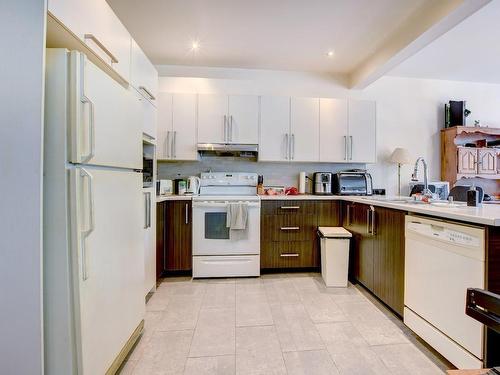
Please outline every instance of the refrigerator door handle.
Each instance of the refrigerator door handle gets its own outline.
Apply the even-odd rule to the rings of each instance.
[[[143,192],[144,198],[144,229],[147,229],[148,227],[148,198],[149,192],[145,192],[144,194]]]
[[[170,131],[167,131],[166,142],[165,148],[166,153],[166,157],[169,158],[170,158]]]
[[[87,96],[83,95],[81,101],[84,104],[88,103],[89,107],[89,116],[88,133],[90,148],[90,150],[88,154],[82,157],[83,162],[87,162],[95,156],[95,117],[94,104]]]
[[[82,242],[81,246],[82,266],[82,275],[83,281],[88,280],[87,262],[87,258],[85,242],[86,238],[93,232],[95,228],[94,219],[94,211],[93,188],[93,176],[87,171],[82,167],[80,176],[87,179],[88,183],[87,187],[88,201],[88,211],[89,215],[88,222],[88,228],[82,232],[82,236],[81,240]]]

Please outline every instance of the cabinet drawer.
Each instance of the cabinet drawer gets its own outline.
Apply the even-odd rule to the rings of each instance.
[[[315,214],[316,202],[312,201],[296,200],[283,200],[281,201],[275,201],[276,206],[275,210],[275,214],[280,215],[284,215]]]
[[[315,215],[294,215],[290,216],[280,215],[265,215],[261,217],[261,236],[263,240],[270,241],[299,241],[312,240],[315,238],[317,225]]]
[[[261,245],[261,268],[291,268],[314,267],[319,266],[319,256],[318,256],[314,241],[294,241],[290,242],[266,242]]]

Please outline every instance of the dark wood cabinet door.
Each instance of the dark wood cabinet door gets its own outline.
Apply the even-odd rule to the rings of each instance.
[[[191,201],[173,201],[167,203],[166,212],[166,248],[165,271],[188,271],[192,269],[192,206]]]
[[[157,203],[156,212],[156,274],[157,280],[162,277],[165,269],[165,244],[165,232],[166,228],[165,224],[166,202]]]
[[[352,216],[351,227],[353,234],[354,243],[353,250],[354,250],[353,259],[354,264],[352,269],[354,278],[370,290],[372,290],[373,286],[374,253],[373,249],[374,237],[370,232],[369,222],[370,214],[370,206],[363,204],[356,204],[352,206]]]
[[[342,221],[341,202],[337,201],[329,200],[323,201],[318,201],[316,206],[317,226],[333,227],[342,226]]]
[[[373,246],[374,261],[373,292],[383,301],[396,312],[402,316],[404,305],[404,252],[405,240],[404,236],[405,220],[405,212],[381,207],[376,207],[373,226],[375,231]]]

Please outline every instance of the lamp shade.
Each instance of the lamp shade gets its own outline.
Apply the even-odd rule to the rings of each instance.
[[[404,148],[396,148],[391,155],[389,160],[394,163],[405,164],[409,164],[413,161],[408,150]]]

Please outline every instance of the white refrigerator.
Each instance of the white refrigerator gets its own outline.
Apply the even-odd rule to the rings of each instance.
[[[104,374],[117,365],[117,360],[142,328],[145,311],[142,173],[142,134],[139,105],[130,91],[119,84],[93,64],[81,53],[64,49],[47,49],[45,105],[43,230],[44,333],[45,373],[53,375],[81,374],[90,375]]]

